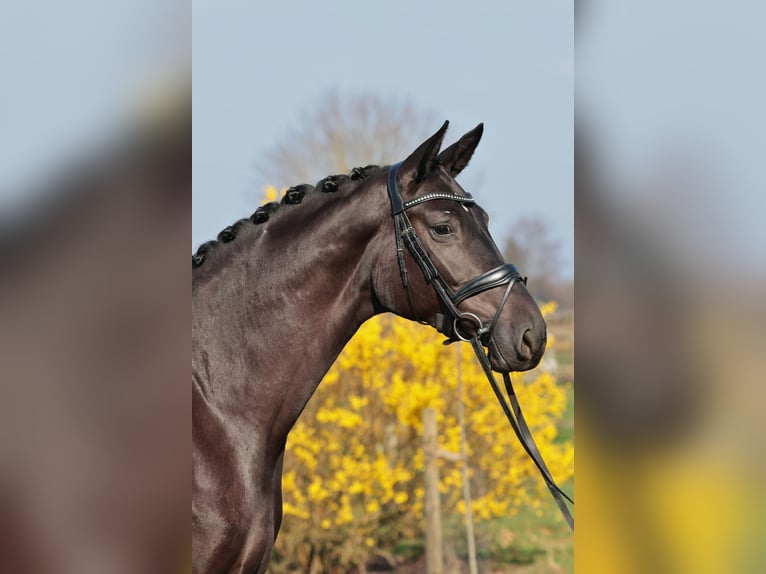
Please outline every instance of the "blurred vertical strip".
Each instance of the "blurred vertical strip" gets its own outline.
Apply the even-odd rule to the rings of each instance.
[[[575,46],[576,62],[575,209],[577,341],[577,498],[576,569],[588,573],[745,573],[766,571],[764,511],[766,507],[765,361],[766,321],[766,240],[763,156],[766,144],[763,104],[766,99],[766,38],[762,31],[766,7],[755,2],[639,2],[589,0],[576,3]]]
[[[0,571],[19,573],[78,573],[179,572],[188,567],[190,478],[190,398],[186,381],[190,343],[188,248],[191,230],[191,151],[190,4],[173,1],[103,2],[74,1],[65,3],[33,1],[0,6],[0,280]]]

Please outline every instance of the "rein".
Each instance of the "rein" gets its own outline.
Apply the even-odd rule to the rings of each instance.
[[[562,514],[574,531],[574,519],[565,501],[575,503],[554,481],[535,442],[523,415],[509,373],[503,373],[504,385],[510,404],[502,392],[494,376],[488,355],[482,348],[488,346],[501,313],[509,297],[513,285],[518,281],[526,282],[513,264],[505,263],[472,279],[456,291],[452,291],[439,272],[418,238],[405,211],[410,208],[430,200],[443,199],[459,202],[463,207],[474,202],[472,195],[457,195],[450,193],[431,193],[403,202],[396,175],[402,162],[391,165],[388,173],[387,188],[392,210],[395,232],[397,259],[401,278],[413,316],[422,324],[415,310],[409,285],[404,256],[404,244],[424,274],[426,282],[432,285],[445,311],[435,317],[437,330],[447,336],[446,345],[458,340],[470,343],[483,370],[514,432],[525,451],[536,465]],[[457,306],[463,301],[480,293],[504,285],[506,287],[500,303],[491,321],[485,326],[480,318],[473,313],[460,311]],[[461,334],[459,324],[466,321],[477,326],[473,336]]]

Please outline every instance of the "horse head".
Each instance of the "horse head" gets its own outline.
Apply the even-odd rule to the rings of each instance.
[[[452,340],[467,340],[477,337],[487,349],[492,368],[500,372],[521,371],[533,368],[539,363],[546,346],[546,326],[539,309],[514,266],[505,262],[488,229],[488,215],[454,179],[467,165],[482,136],[483,124],[479,125],[440,153],[440,146],[449,123],[445,122],[442,128],[424,142],[402,162],[391,167],[388,176],[388,191],[392,209],[397,256],[395,257],[389,240],[377,273],[376,296],[383,307],[407,318],[430,324]]]

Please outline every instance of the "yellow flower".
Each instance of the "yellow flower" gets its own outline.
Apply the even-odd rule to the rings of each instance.
[[[368,502],[365,508],[366,512],[370,514],[374,514],[380,510],[380,506],[377,500],[370,500],[372,501]]]
[[[543,317],[547,317],[555,312],[559,305],[554,301],[549,301],[540,306],[540,310]]]
[[[267,186],[264,191],[265,202],[273,202],[277,200],[278,192],[275,186]]]
[[[284,549],[304,547],[308,539],[329,559],[337,560],[339,570],[363,562],[372,547],[387,548],[388,541],[419,536],[422,526],[424,493],[423,409],[436,409],[439,449],[460,452],[461,445],[456,406],[462,401],[465,409],[469,478],[475,486],[474,515],[476,521],[517,514],[520,507],[540,508],[540,500],[548,504],[546,488],[514,436],[469,345],[442,346],[443,337],[431,329],[390,315],[377,316],[364,323],[332,366],[289,436],[283,477],[284,519],[276,550],[292,558],[294,553]],[[552,374],[534,370],[513,378],[527,420],[549,467],[559,481],[564,482],[572,476],[574,452],[573,442],[557,440],[558,425],[567,408],[571,385],[561,385]],[[444,516],[464,511],[462,495],[463,478],[458,465],[442,459],[439,463]],[[457,361],[458,353],[463,391],[458,394]],[[555,302],[542,305],[544,315],[555,311]],[[389,525],[382,531],[379,526],[382,518]],[[270,197],[278,195],[275,187]]]

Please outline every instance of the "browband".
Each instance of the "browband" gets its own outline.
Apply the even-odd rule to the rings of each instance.
[[[432,192],[403,203],[396,179],[399,168],[402,162],[399,162],[392,165],[388,173],[388,187],[392,208],[392,215],[397,215],[416,205],[432,200],[441,199],[455,201],[463,204],[467,203],[470,204],[475,203],[474,198],[467,192],[465,196],[441,192]],[[392,193],[395,189],[396,193]]]

